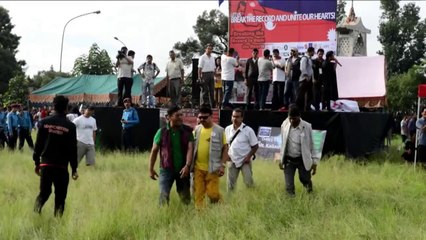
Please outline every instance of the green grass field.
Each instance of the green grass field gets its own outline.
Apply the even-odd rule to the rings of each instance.
[[[193,204],[186,206],[180,203],[174,187],[172,191],[170,207],[158,207],[159,183],[150,179],[148,173],[148,154],[124,155],[120,153],[97,154],[97,167],[91,168],[82,165],[79,169],[80,178],[76,181],[70,180],[64,217],[59,219],[53,218],[53,193],[46,204],[41,215],[36,214],[32,211],[35,198],[38,193],[39,177],[34,174],[30,150],[13,153],[4,150],[0,152],[0,239],[169,239],[351,239],[426,239],[426,171],[420,168],[414,169],[412,165],[408,165],[401,161],[396,148],[391,148],[389,152],[380,153],[365,161],[357,162],[338,156],[323,159],[318,168],[317,175],[313,176],[314,194],[308,194],[303,191],[301,184],[297,182],[297,194],[295,198],[288,198],[285,194],[283,173],[274,162],[258,160],[253,163],[256,188],[246,189],[240,177],[236,191],[232,194],[226,193],[226,177],[221,179],[221,189],[224,196],[224,204],[210,205],[204,211],[195,211]]]

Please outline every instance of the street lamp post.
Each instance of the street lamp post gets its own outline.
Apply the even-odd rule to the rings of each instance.
[[[98,10],[98,11],[91,12],[79,15],[75,17],[74,17],[68,21],[65,25],[63,29],[61,45],[60,60],[60,67],[59,72],[61,72],[62,68],[62,59],[63,47],[64,35],[66,27],[68,24],[68,23],[77,18],[88,15],[93,14],[99,14],[102,12]]]
[[[123,44],[123,46],[126,46],[126,44],[116,37],[113,38]]]

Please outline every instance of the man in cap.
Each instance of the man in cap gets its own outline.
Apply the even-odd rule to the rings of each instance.
[[[126,97],[123,101],[125,108],[123,112],[121,120],[122,126],[122,143],[125,151],[132,150],[135,148],[134,137],[134,128],[138,123],[139,125],[139,119],[138,114],[135,108],[132,107],[131,99]]]
[[[14,150],[16,147],[18,136],[19,118],[17,113],[19,106],[18,104],[12,104],[11,106],[12,110],[7,114],[7,122],[9,138],[9,144],[10,150]]]

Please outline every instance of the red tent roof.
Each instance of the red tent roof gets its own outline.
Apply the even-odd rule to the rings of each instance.
[[[418,85],[418,97],[426,98],[426,84],[421,84],[423,85]]]

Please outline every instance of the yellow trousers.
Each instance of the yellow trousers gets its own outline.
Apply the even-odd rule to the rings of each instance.
[[[194,187],[195,203],[195,207],[199,209],[205,207],[205,195],[207,195],[212,203],[222,202],[222,197],[219,191],[219,176],[215,173],[210,173],[207,171],[200,170],[196,168],[194,170]]]

